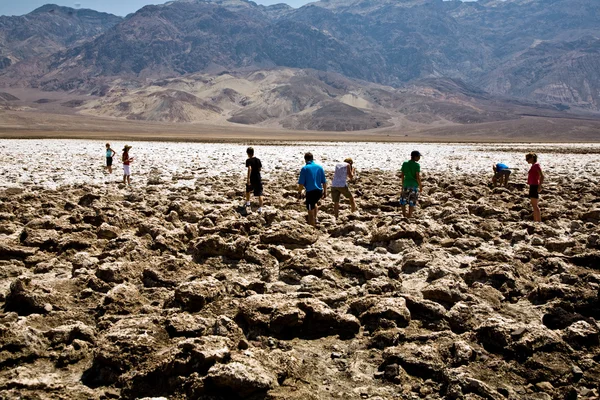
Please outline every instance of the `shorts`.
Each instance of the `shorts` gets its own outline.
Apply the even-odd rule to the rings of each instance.
[[[306,192],[306,197],[305,201],[307,209],[309,210],[313,210],[323,195],[323,191],[316,189],[318,190],[314,190]]]
[[[332,187],[331,189],[332,199],[334,203],[338,203],[340,200],[340,195],[342,194],[347,198],[351,199],[353,198],[352,194],[347,186],[343,187]]]
[[[106,166],[110,167],[111,165],[112,167],[113,159],[112,157],[106,157]]]
[[[417,187],[404,187],[401,196],[400,201],[400,205],[404,205],[402,206],[408,205],[412,207],[416,206],[418,199],[419,196]]]
[[[529,198],[532,199],[539,199],[539,192],[538,194],[539,185],[530,185],[529,192]]]
[[[130,176],[130,165],[123,165],[124,173],[125,176]]]
[[[507,179],[510,175],[511,174],[511,170],[506,169],[495,173],[494,177],[497,181],[501,176],[506,175]]]
[[[246,184],[246,193],[253,192],[254,196],[262,196],[263,194],[263,186],[261,181],[260,180],[254,181],[252,179],[250,185]]]

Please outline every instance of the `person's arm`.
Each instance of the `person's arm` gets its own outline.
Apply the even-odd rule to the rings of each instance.
[[[323,191],[322,198],[326,198],[327,192],[327,184],[325,181],[322,185],[323,187]]]
[[[348,163],[347,170],[347,175],[349,180],[352,181],[354,179],[354,175],[353,166],[349,164]]]
[[[404,173],[402,170],[400,173],[401,182],[401,186],[404,187],[404,177],[405,179]]]
[[[117,153],[111,148],[108,149],[112,152],[111,158],[112,157],[114,157]]]
[[[301,199],[302,192],[305,188],[304,184],[305,184],[305,175],[304,169],[301,169],[298,181],[298,198]]]
[[[301,184],[298,184],[298,196],[297,194],[298,199],[301,199],[302,195],[302,193],[305,187]]]
[[[419,187],[419,192],[423,193],[422,192],[423,188],[422,187],[421,177],[420,172],[416,172],[416,177]]]
[[[542,190],[542,185],[544,181],[544,176],[543,172],[540,166],[540,176],[539,181],[538,192],[539,194]]]
[[[247,168],[247,183],[250,184],[250,179],[252,168],[253,167],[249,166]]]

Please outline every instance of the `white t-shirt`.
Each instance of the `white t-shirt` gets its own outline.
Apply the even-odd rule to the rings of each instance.
[[[344,162],[345,163],[338,163],[335,168],[335,171],[334,176],[332,182],[332,187],[343,187],[347,186],[347,184],[348,168],[349,164]]]

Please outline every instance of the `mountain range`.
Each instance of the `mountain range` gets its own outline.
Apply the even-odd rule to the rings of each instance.
[[[265,7],[246,0],[188,0],[148,6],[124,18],[88,10],[78,10],[48,5],[22,17],[0,17],[0,83],[10,95],[10,88],[25,87],[91,96],[77,108],[79,113],[137,120],[255,124],[295,129],[340,130],[374,129],[398,125],[402,120],[420,124],[467,124],[515,119],[528,115],[598,118],[600,110],[600,2],[594,0],[482,0],[474,2],[431,0],[323,0],[295,9],[283,4]]]

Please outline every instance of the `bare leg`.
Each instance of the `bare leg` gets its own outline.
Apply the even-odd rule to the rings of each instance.
[[[533,215],[534,221],[539,222],[541,222],[541,212],[539,208],[538,203],[539,199],[531,198],[531,202],[533,210]]]
[[[353,197],[351,197],[349,201],[350,201],[351,208],[351,212],[353,213],[357,211],[356,203]]]
[[[308,222],[312,227],[316,226],[314,209],[312,210],[308,210]]]
[[[131,185],[130,175],[127,175],[127,184],[130,185]]]
[[[401,205],[403,217],[404,215],[405,219],[407,216],[406,207],[405,205]]]
[[[111,173],[112,175],[112,166],[108,166],[107,168],[110,175]]]
[[[262,208],[263,206],[263,196],[259,196],[259,207]]]
[[[410,206],[409,205],[409,210],[407,218],[411,219],[409,218],[411,218],[414,211],[414,208],[416,207]]]
[[[508,185],[509,178],[510,174],[506,175],[505,174],[504,181],[504,187],[506,188]]]
[[[339,214],[339,202],[334,202],[334,215],[336,219],[338,218]]]
[[[315,207],[313,211],[314,213],[314,221],[316,227],[317,218],[317,214],[319,209],[318,205],[315,205]]]
[[[123,184],[126,184],[127,182],[127,175],[124,175],[123,178]]]
[[[250,203],[250,192],[246,192],[245,196],[246,202],[246,204]]]

